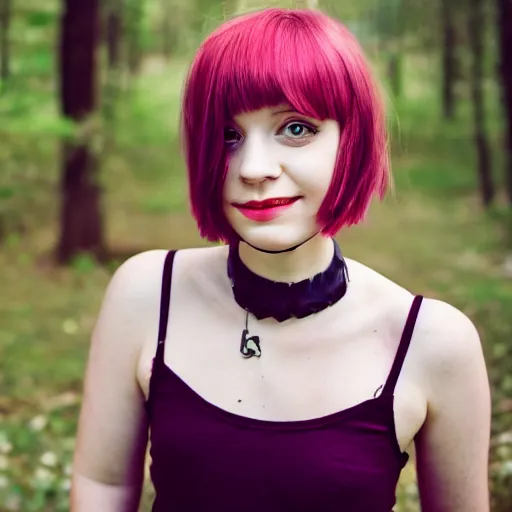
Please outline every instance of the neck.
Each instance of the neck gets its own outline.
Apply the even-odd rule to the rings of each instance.
[[[319,234],[293,251],[275,254],[268,254],[257,250],[242,241],[239,245],[239,253],[241,261],[254,273],[271,281],[293,283],[308,279],[326,270],[329,266],[334,255],[334,245],[331,239]]]

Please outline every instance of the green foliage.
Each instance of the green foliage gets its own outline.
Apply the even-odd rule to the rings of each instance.
[[[53,11],[43,10],[45,11],[37,11],[33,10],[35,11],[30,11],[25,14],[25,21],[28,27],[28,29],[32,28],[36,28],[40,29],[48,27],[53,27],[56,22],[58,13]]]
[[[0,186],[0,200],[4,200],[9,199],[13,197],[15,193],[15,191],[14,187],[4,186]]]
[[[60,410],[34,416],[28,416],[4,423],[0,432],[0,456],[4,462],[3,476],[8,481],[14,484],[0,490],[0,502],[10,510],[61,512],[69,511],[69,494],[72,456],[78,409],[74,407],[70,410]],[[25,469],[28,464],[33,470],[28,474]]]
[[[55,0],[46,11],[15,13],[14,75],[0,95],[0,266],[8,271],[0,273],[0,389],[0,411],[8,411],[0,420],[0,481],[8,483],[0,489],[0,509],[9,504],[8,510],[54,512],[68,510],[69,476],[84,368],[92,329],[108,279],[124,258],[118,255],[104,267],[87,254],[78,255],[68,268],[56,269],[49,263],[57,232],[60,139],[81,135],[76,125],[60,117],[54,68],[59,5]],[[344,234],[344,248],[351,255],[411,289],[452,302],[473,318],[483,338],[493,391],[494,411],[501,411],[512,399],[512,385],[507,373],[512,357],[510,346],[512,297],[504,266],[512,247],[512,216],[509,209],[497,206],[484,215],[477,199],[471,107],[465,87],[459,91],[462,102],[458,121],[446,124],[440,117],[437,60],[438,45],[425,46],[425,40],[437,42],[436,2],[408,0],[350,2],[329,0],[330,11],[349,24],[367,45],[379,44],[377,67],[384,78],[388,57],[396,50],[396,40],[406,43],[401,49],[402,93],[398,98],[388,92],[393,158],[398,193],[373,210],[367,224]],[[181,87],[191,53],[204,35],[222,20],[222,3],[205,0],[127,0],[125,15],[127,41],[142,59],[139,76],[127,77],[125,62],[116,93],[116,117],[107,124],[95,118],[89,131],[100,133],[107,141],[101,155],[110,248],[122,254],[157,247],[176,247],[203,244],[188,213],[186,172],[180,150],[178,127]],[[490,55],[488,69],[489,127],[498,170],[501,154],[502,118]],[[511,482],[505,471],[512,458],[508,452],[493,447],[493,496],[506,503],[505,491]],[[176,32],[171,61],[161,59],[163,16],[167,8],[172,13],[167,28]],[[404,510],[418,510],[413,477],[401,484],[400,500]],[[494,437],[512,430],[510,415],[496,413],[492,423]]]
[[[86,275],[92,272],[96,268],[97,264],[95,258],[86,253],[81,253],[73,258],[70,267],[74,270],[77,275],[82,276]]]
[[[374,14],[373,27],[385,40],[397,38],[403,35],[406,24],[407,17],[409,13],[405,10],[404,6],[405,0],[389,0],[385,2],[380,2],[376,4]]]
[[[12,62],[11,76],[8,82],[2,84],[2,92],[0,96],[0,135],[43,136],[55,137],[68,136],[73,132],[73,127],[69,122],[60,118],[57,107],[54,103],[55,93],[54,72],[57,64],[56,56],[60,3],[55,0],[51,0],[42,6],[26,2],[19,4],[13,1],[12,8],[10,50]]]

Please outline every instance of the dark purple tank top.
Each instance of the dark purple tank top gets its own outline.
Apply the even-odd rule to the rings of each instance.
[[[203,399],[163,362],[169,309],[172,267],[175,252],[169,252],[164,265],[158,343],[150,385],[150,392],[146,407],[150,422],[152,463],[150,471],[156,494],[152,512],[390,512],[395,504],[395,492],[400,473],[409,456],[401,451],[396,437],[393,409],[393,393],[410,341],[422,299],[420,295],[414,299],[391,370],[380,395],[349,408],[320,418],[296,421],[270,421],[247,418],[224,410]]]

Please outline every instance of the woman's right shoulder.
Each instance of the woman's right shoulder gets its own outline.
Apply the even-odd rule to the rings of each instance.
[[[164,262],[169,251],[164,249],[156,249],[142,252],[130,257],[119,266],[110,280],[105,296],[105,301],[113,301],[131,308],[136,307],[140,314],[146,310],[154,311],[154,307],[160,299]],[[211,270],[211,266],[219,259],[219,252],[222,252],[222,247],[183,248],[176,252],[173,268],[173,279],[186,277],[188,274]]]
[[[121,287],[127,291],[142,291],[155,280],[161,277],[162,270],[164,261],[169,251],[162,249],[155,249],[142,252],[131,256],[118,266],[111,279],[109,286]]]
[[[131,311],[134,307],[141,314],[149,307],[153,307],[161,283],[164,261],[168,252],[167,250],[149,250],[132,256],[123,262],[115,271],[107,287],[104,298],[104,306],[108,307],[114,313],[117,309],[122,310],[126,308]]]

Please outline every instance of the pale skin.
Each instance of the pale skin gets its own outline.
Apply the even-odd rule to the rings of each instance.
[[[390,369],[413,296],[408,291],[360,263],[346,259],[351,280],[346,296],[334,306],[310,317],[278,323],[273,320],[250,320],[249,329],[261,336],[264,355],[259,359],[244,360],[238,352],[240,333],[245,321],[244,311],[235,303],[226,273],[227,247],[182,250],[176,255],[171,298],[171,310],[164,361],[202,398],[221,408],[242,416],[279,421],[307,419],[330,414],[369,399],[385,380]],[[152,359],[156,349],[161,277],[165,251],[150,251],[131,258],[117,271],[108,288],[92,338],[74,464],[71,498],[71,512],[102,510],[106,512],[137,511],[149,430],[143,402],[148,398]],[[490,425],[490,392],[479,336],[467,317],[448,304],[427,298],[423,303],[408,354],[396,387],[394,410],[397,441],[403,452],[415,443],[422,510],[428,512],[485,512],[489,510],[487,475]],[[293,225],[293,236],[301,237],[316,227],[309,221],[318,197],[299,173],[305,156],[278,146],[284,140],[269,135],[275,132],[273,111],[237,119],[247,141],[252,133],[256,136],[233,158],[226,185],[227,217],[252,243],[268,239],[279,245],[279,234]],[[293,253],[270,257],[243,244],[241,257],[252,270],[272,279],[286,274],[288,280],[298,280],[323,270],[332,255],[330,241],[319,235]],[[230,200],[279,185],[279,191],[269,197],[300,192],[305,196],[304,204],[276,226],[253,226],[228,208]],[[336,127],[332,124],[324,130],[324,139],[310,138],[311,151],[318,140],[325,143]],[[258,144],[266,145],[266,163],[257,164]],[[324,146],[321,154],[329,158]]]

